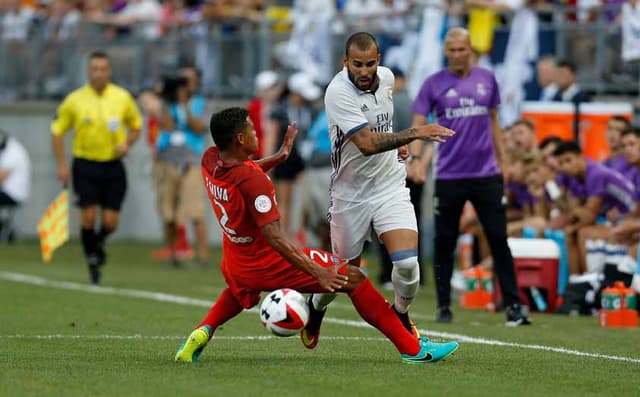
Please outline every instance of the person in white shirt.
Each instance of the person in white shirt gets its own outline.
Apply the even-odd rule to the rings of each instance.
[[[14,138],[9,136],[4,132],[0,130],[0,207],[5,206],[15,206],[21,204],[28,198],[30,189],[30,162],[28,154],[24,147]]]
[[[0,130],[0,242],[12,240],[14,235],[12,224],[14,209],[22,203],[28,198],[30,185],[30,163],[28,155],[23,146],[15,139],[9,136],[4,132]]]
[[[409,319],[408,310],[417,292],[419,284],[418,241],[416,219],[408,190],[405,185],[406,173],[402,158],[407,158],[408,150],[407,144],[417,139],[443,142],[455,132],[435,124],[410,128],[394,133],[392,124],[394,75],[387,67],[378,67],[380,60],[379,47],[374,36],[366,32],[358,32],[349,37],[345,46],[344,68],[333,79],[326,90],[325,102],[331,141],[331,159],[333,172],[331,177],[329,219],[333,254],[358,267],[365,240],[370,239],[372,232],[383,242],[393,262],[392,281],[395,293],[393,308],[407,330],[417,336],[417,330]],[[314,294],[309,298],[310,320],[300,336],[306,348],[315,348],[318,342],[321,322],[327,306],[334,298],[335,294]]]

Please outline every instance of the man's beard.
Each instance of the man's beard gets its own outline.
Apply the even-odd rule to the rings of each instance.
[[[377,72],[377,71],[374,73],[372,78],[371,78],[368,86],[364,88],[361,88],[357,82],[354,75],[351,72],[347,67],[348,76],[351,82],[359,89],[363,91],[370,91],[378,81]]]

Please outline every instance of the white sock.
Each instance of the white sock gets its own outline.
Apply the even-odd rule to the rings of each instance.
[[[619,267],[624,264],[627,250],[626,246],[622,245],[608,243],[606,246],[606,254],[605,263],[608,264],[615,265]]]
[[[618,270],[619,272],[632,275],[636,273],[637,263],[637,262],[634,258],[629,255],[625,255],[623,259],[618,264]]]
[[[322,311],[326,310],[326,308],[336,297],[336,293],[316,293],[312,295],[312,303],[315,310]]]
[[[605,249],[606,243],[604,240],[586,240],[585,244],[586,250],[586,267],[588,273],[598,273],[603,271],[605,263],[606,255]]]
[[[394,286],[394,306],[397,311],[401,313],[405,313],[407,312],[417,293],[419,286],[420,277],[419,272],[419,266],[417,256],[412,256],[407,258],[393,261],[393,268],[391,276],[392,282]]]

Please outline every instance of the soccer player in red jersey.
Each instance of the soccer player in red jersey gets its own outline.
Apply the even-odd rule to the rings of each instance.
[[[206,316],[178,350],[175,361],[195,362],[217,328],[246,309],[259,304],[261,292],[284,288],[291,288],[303,293],[324,292],[346,292],[361,317],[388,337],[400,353],[403,361],[409,363],[426,363],[439,361],[457,349],[457,342],[435,343],[424,337],[418,339],[406,330],[389,304],[360,270],[324,251],[304,249],[281,229],[273,184],[265,172],[286,159],[297,133],[295,124],[290,125],[281,148],[276,154],[255,162],[248,157],[258,149],[256,133],[245,109],[235,107],[224,110],[211,116],[210,131],[216,146],[208,149],[202,157],[202,175],[211,204],[223,232],[223,253],[221,267],[227,286]]]

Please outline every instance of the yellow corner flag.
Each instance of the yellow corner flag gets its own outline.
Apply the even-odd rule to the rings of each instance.
[[[68,190],[64,189],[58,196],[49,206],[38,223],[37,228],[40,237],[42,257],[45,263],[50,262],[54,250],[69,240],[69,205]]]

